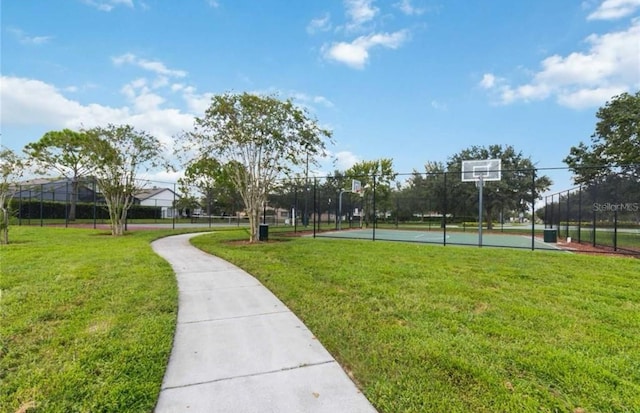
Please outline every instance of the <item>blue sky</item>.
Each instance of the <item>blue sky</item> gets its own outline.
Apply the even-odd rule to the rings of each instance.
[[[1,107],[2,144],[17,151],[50,130],[127,123],[149,132],[170,144],[173,135],[192,127],[194,116],[201,116],[212,95],[227,92],[275,93],[309,109],[322,125],[333,131],[335,143],[329,149],[337,161],[335,168],[344,170],[357,161],[393,157],[396,172],[422,171],[426,161],[442,161],[471,145],[510,144],[543,168],[561,167],[570,147],[590,138],[596,124],[596,110],[617,93],[640,90],[640,0],[549,0],[527,1],[499,0],[335,0],[313,1],[273,0],[200,0],[178,1],[154,0],[2,0]],[[568,172],[548,171],[559,190],[571,185]],[[331,172],[334,168],[327,160],[321,170]],[[177,176],[164,174],[161,178],[171,180]]]

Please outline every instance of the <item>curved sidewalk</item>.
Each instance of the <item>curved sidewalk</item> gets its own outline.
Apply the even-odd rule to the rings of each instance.
[[[177,326],[172,351],[155,412],[357,412],[375,412],[375,410],[333,358],[304,325],[286,306],[252,276],[226,261],[205,253],[190,245],[189,238],[200,234],[184,234],[161,239],[152,243],[153,250],[170,263],[176,274],[179,291],[179,304]]]

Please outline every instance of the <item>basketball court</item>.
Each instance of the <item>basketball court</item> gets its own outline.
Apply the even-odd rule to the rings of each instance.
[[[562,250],[553,243],[547,243],[540,240],[533,233],[521,234],[488,232],[484,234],[483,225],[484,218],[483,199],[483,187],[486,182],[500,181],[502,177],[502,164],[500,159],[488,159],[484,160],[463,160],[461,167],[461,182],[474,183],[478,189],[478,227],[472,231],[448,230],[433,230],[423,231],[419,230],[381,229],[375,228],[342,230],[339,222],[335,231],[316,233],[315,237],[344,238],[395,241],[424,243],[497,247],[550,250]],[[352,190],[344,190],[340,192],[339,216],[342,216],[342,193],[350,192],[362,195],[362,186],[359,180],[352,180]]]
[[[411,230],[375,229],[375,233],[373,229],[353,229],[347,230],[335,231],[316,233],[315,237],[333,238],[379,240],[424,243],[447,245],[447,244],[456,245],[497,247],[549,250],[562,250],[553,243],[546,243],[536,238],[532,239],[531,235],[492,233],[485,233],[482,238],[482,245],[479,244],[478,232],[447,231],[445,236],[445,231],[433,230],[427,231]]]

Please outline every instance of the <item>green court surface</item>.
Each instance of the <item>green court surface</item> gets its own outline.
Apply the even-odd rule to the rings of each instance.
[[[477,232],[446,231],[446,237],[443,231],[432,230],[428,231],[410,230],[378,229],[375,230],[371,229],[346,229],[344,230],[316,233],[316,237],[361,239],[394,241],[427,243],[444,245],[447,244],[479,246],[479,237]],[[481,246],[535,249],[546,250],[562,250],[554,243],[546,243],[536,238],[532,239],[531,235],[494,233],[486,233],[482,235],[482,242]]]

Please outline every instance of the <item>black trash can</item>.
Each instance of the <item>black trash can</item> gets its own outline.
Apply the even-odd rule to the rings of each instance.
[[[258,236],[259,241],[268,241],[268,225],[266,224],[260,224],[259,227],[259,238]]]
[[[555,229],[544,229],[544,237],[543,235],[544,242],[551,243],[556,243],[557,241],[557,230]]]

